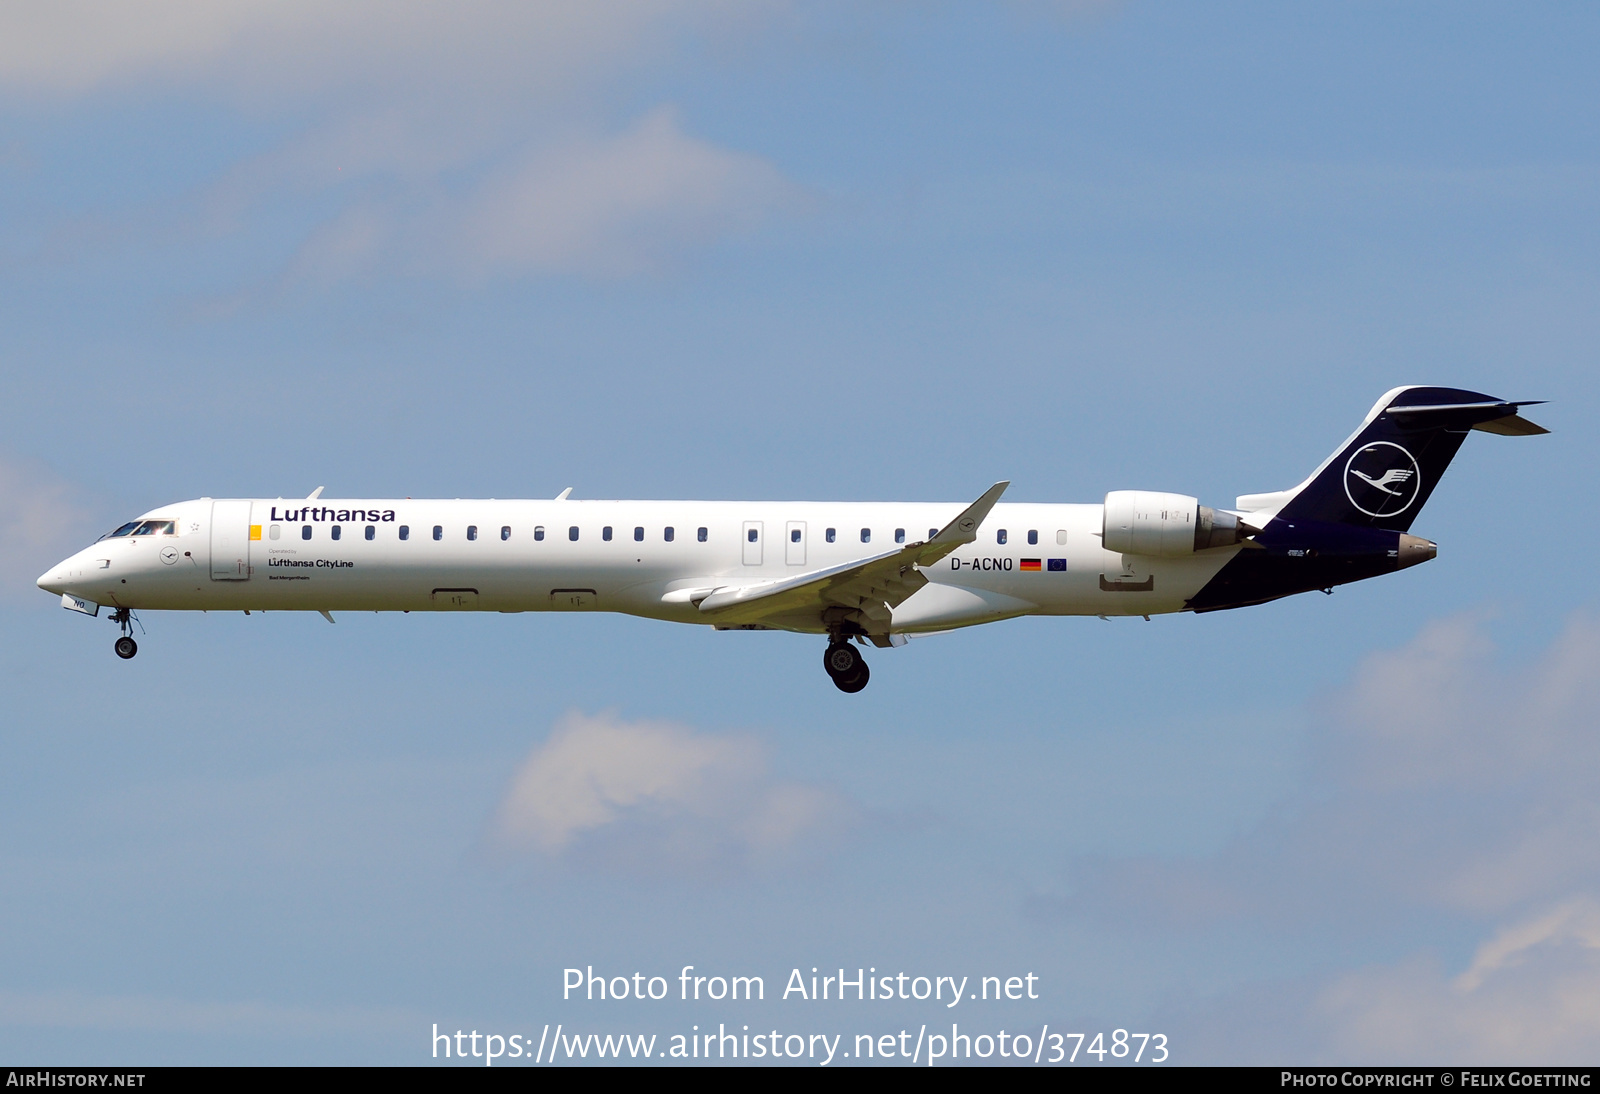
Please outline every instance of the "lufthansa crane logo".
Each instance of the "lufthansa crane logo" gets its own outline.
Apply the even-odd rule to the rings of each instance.
[[[1345,491],[1352,505],[1362,513],[1375,517],[1391,517],[1403,512],[1413,503],[1421,486],[1419,465],[1409,451],[1394,442],[1378,441],[1362,446],[1347,461],[1344,477]]]

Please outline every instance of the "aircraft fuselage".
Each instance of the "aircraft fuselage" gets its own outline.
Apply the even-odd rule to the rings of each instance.
[[[119,608],[180,610],[441,611],[611,611],[676,622],[713,624],[690,599],[693,592],[738,583],[780,580],[929,538],[962,510],[961,503],[895,503],[452,500],[199,500],[153,509],[139,521],[172,521],[172,532],[106,537],[58,565],[40,585],[98,604]],[[895,632],[940,630],[1022,615],[1144,615],[1179,611],[1241,549],[1235,545],[1180,558],[1147,558],[1108,551],[1101,546],[1102,505],[998,504],[977,531],[977,539],[923,570],[929,582],[892,611]],[[776,626],[821,634],[827,627],[817,622]]]
[[[1103,504],[998,504],[1007,482],[998,482],[971,504],[798,502],[617,501],[527,500],[321,499],[197,499],[152,510],[62,562],[37,581],[70,608],[94,616],[106,605],[123,631],[115,650],[124,659],[138,652],[129,628],[134,609],[273,611],[377,611],[611,612],[726,629],[772,629],[829,635],[823,666],[841,691],[860,691],[871,675],[854,644],[902,645],[907,637],[1027,615],[1137,616],[1235,608],[1378,576],[1436,557],[1435,545],[1408,530],[1470,429],[1515,436],[1547,432],[1518,414],[1524,405],[1454,388],[1400,387],[1386,392],[1351,436],[1296,488],[1238,497],[1236,510],[1215,509],[1188,495],[1125,490],[1108,493]]]

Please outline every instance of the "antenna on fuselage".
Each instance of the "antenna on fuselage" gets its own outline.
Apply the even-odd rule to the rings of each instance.
[[[308,495],[306,500],[315,500],[319,499],[325,487],[323,486],[319,486]]]
[[[554,500],[559,501],[567,500],[572,492],[573,488],[569,486],[562,491]]]

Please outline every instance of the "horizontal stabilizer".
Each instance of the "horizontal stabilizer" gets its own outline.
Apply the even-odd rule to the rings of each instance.
[[[1528,436],[1546,434],[1550,432],[1547,428],[1538,425],[1515,413],[1505,417],[1475,424],[1472,428],[1477,430],[1499,435],[1512,436]]]
[[[1518,413],[1522,406],[1543,404],[1543,400],[1519,401],[1489,401],[1389,407],[1389,414],[1412,429],[1427,426],[1464,427],[1500,435],[1521,436],[1546,434],[1550,431],[1522,417]]]

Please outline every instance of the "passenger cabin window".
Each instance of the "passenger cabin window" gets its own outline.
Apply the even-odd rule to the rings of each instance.
[[[863,543],[868,543],[871,539],[871,529],[863,527],[860,531],[860,541]]]
[[[331,538],[336,541],[340,539],[342,530],[340,525],[331,525]]]
[[[511,535],[511,526],[502,526],[500,534],[502,541],[508,541]]]
[[[579,537],[579,526],[569,526],[569,541],[578,541]]]
[[[708,529],[702,526],[697,529],[697,540],[702,543],[707,541],[708,537]]]
[[[375,539],[375,526],[371,525],[366,525],[364,531],[364,536],[366,540],[371,541]]]
[[[1003,545],[1007,543],[1008,539],[1008,531],[1005,529],[998,529],[996,536],[996,540],[998,544]]]
[[[310,540],[312,537],[312,526],[308,524],[302,526],[301,533],[303,540]]]
[[[436,541],[442,540],[442,526],[434,525],[432,531],[432,538]]]
[[[1029,545],[1037,545],[1039,541],[1039,535],[1037,529],[1030,529],[1027,534],[1027,541]]]
[[[398,531],[399,539],[406,542],[409,538],[409,525],[400,525]]]
[[[281,525],[277,524],[272,524],[269,528],[269,539],[275,541],[280,539],[281,531]]]
[[[675,530],[673,526],[668,526],[664,528],[664,542],[673,542],[675,538]]]
[[[832,543],[836,541],[836,529],[831,527],[825,530],[825,542]]]
[[[928,532],[928,539],[931,540],[937,536],[938,532],[938,528],[930,528]]]
[[[545,540],[545,528],[542,526],[536,526],[534,530],[534,539],[536,542]]]
[[[790,539],[792,543],[799,543],[801,539],[801,533],[800,529],[792,529],[790,533]]]
[[[747,540],[752,543],[757,541],[758,537],[758,530],[754,528],[750,528],[747,532]]]
[[[1067,542],[1067,530],[1063,529],[1058,529],[1056,533],[1056,544],[1065,546]]]
[[[904,544],[906,536],[904,528],[897,528],[895,531],[895,542]]]
[[[602,530],[602,537],[603,541],[610,542],[613,537],[613,530],[612,526],[604,526]]]
[[[637,542],[642,542],[644,538],[644,528],[641,526],[636,526],[633,531],[633,539]]]
[[[477,526],[468,526],[467,531],[467,539],[470,541],[476,541],[478,537],[478,530]]]

